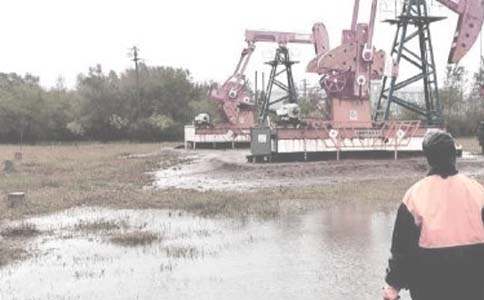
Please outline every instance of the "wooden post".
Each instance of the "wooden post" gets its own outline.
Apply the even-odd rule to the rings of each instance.
[[[340,141],[338,137],[337,142],[337,161],[341,160],[340,159]]]
[[[20,160],[18,161],[22,160],[23,156],[22,152],[15,152],[14,158],[16,159],[14,160]]]
[[[12,192],[14,193],[9,193],[7,196],[7,204],[8,208],[15,208],[24,205],[25,201],[25,193],[21,192]]]
[[[303,139],[304,149],[304,161],[307,161],[307,148],[306,139]]]

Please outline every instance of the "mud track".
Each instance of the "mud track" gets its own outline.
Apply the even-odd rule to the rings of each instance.
[[[172,151],[180,157],[180,163],[173,167],[155,172],[155,188],[174,188],[204,190],[233,190],[238,191],[277,187],[299,187],[369,180],[406,178],[424,176],[427,171],[427,165],[424,157],[400,159],[396,161],[390,159],[364,160],[352,159],[337,161],[295,162],[264,164],[251,164],[246,162],[247,151],[242,150],[230,151],[199,150],[201,151],[165,150],[163,151]],[[484,157],[472,156],[466,156],[458,161],[459,170],[463,173],[472,176],[484,176]]]

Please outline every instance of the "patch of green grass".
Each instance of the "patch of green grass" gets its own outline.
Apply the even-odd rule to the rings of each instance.
[[[114,234],[110,239],[111,242],[118,245],[128,247],[132,247],[149,245],[159,240],[159,236],[151,232],[145,231],[135,231],[133,232],[129,232]]]

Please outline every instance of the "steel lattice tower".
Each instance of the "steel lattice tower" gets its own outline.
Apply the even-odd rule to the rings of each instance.
[[[267,87],[261,98],[262,100],[259,117],[259,124],[266,124],[268,115],[273,105],[280,102],[297,103],[297,94],[294,82],[292,70],[292,65],[298,62],[291,61],[289,55],[289,50],[284,45],[277,48],[274,60],[265,63],[271,66],[271,71]],[[274,85],[278,87],[285,92],[285,95],[276,99],[271,99]],[[287,84],[277,79],[284,74],[286,74]],[[283,70],[279,70],[279,66],[284,66]]]
[[[436,70],[430,28],[431,23],[444,19],[444,17],[428,16],[428,8],[426,0],[405,0],[402,12],[400,16],[393,20],[384,21],[397,26],[396,33],[391,52],[391,55],[397,68],[401,68],[405,64],[415,67],[418,71],[413,75],[406,79],[400,80],[396,74],[388,75],[383,77],[382,87],[376,109],[373,117],[375,121],[385,121],[389,119],[392,105],[395,104],[403,107],[424,117],[429,125],[439,125],[443,123],[442,112],[442,105],[439,96]],[[396,92],[418,82],[422,81],[425,101],[424,105],[406,100],[396,96]]]

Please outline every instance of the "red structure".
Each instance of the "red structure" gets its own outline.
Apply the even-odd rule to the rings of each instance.
[[[327,51],[329,44],[327,31],[323,24],[314,24],[312,34],[303,34],[288,32],[264,31],[247,30],[245,34],[245,39],[247,46],[242,52],[234,72],[222,85],[213,87],[210,92],[210,98],[218,102],[221,114],[225,118],[224,122],[217,124],[213,124],[206,122],[196,124],[185,127],[185,146],[195,148],[197,144],[212,144],[212,145],[229,143],[233,146],[239,143],[250,143],[250,129],[258,124],[258,120],[257,109],[254,95],[252,95],[247,85],[247,80],[245,74],[246,69],[256,48],[256,43],[263,42],[276,44],[280,47],[285,47],[289,44],[303,44],[314,45],[316,53],[321,54]]]
[[[372,42],[376,16],[377,0],[372,0],[370,19],[368,23],[358,23],[360,0],[355,0],[351,28],[343,31],[341,45],[326,52],[318,54],[309,64],[307,70],[321,75],[321,85],[328,95],[331,106],[331,118],[327,120],[318,119],[304,120],[299,128],[273,128],[262,126],[251,129],[251,155],[247,157],[251,161],[270,161],[278,157],[300,155],[305,159],[333,153],[339,159],[342,154],[353,152],[377,152],[394,153],[396,159],[399,152],[413,152],[420,153],[423,138],[427,132],[442,128],[442,123],[432,123],[434,114],[438,115],[442,111],[439,103],[435,108],[433,104],[426,100],[426,110],[413,103],[408,103],[390,93],[391,102],[425,115],[426,120],[404,121],[393,121],[388,118],[388,107],[383,120],[373,119],[369,101],[370,82],[384,77],[391,80],[391,91],[414,82],[423,81],[426,96],[431,94],[430,85],[437,85],[433,55],[428,55],[432,48],[428,24],[441,19],[437,17],[427,17],[425,0],[408,0],[401,15],[393,22],[398,25],[397,36],[389,59],[391,63],[386,65],[386,56],[384,52],[375,49]],[[459,21],[449,56],[448,63],[457,63],[469,50],[475,42],[480,31],[484,18],[484,0],[438,0],[443,4],[459,14]],[[399,63],[402,57],[408,60],[420,69],[421,73],[399,84],[395,84],[398,75]],[[415,52],[403,46],[406,42],[415,37],[419,37],[420,52]],[[416,27],[415,33],[408,30],[411,26]],[[416,9],[418,16],[414,15]]]

